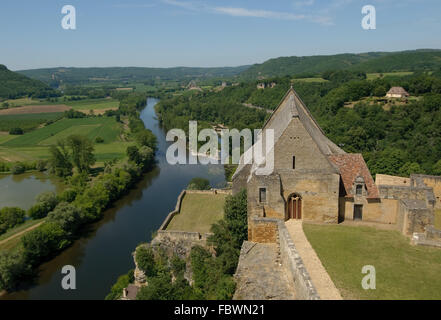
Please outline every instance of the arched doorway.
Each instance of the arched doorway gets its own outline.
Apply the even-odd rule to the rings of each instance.
[[[287,220],[294,219],[302,219],[302,200],[300,195],[296,194],[293,194],[288,197],[287,205],[287,209],[286,207],[287,212],[286,217],[287,215]]]

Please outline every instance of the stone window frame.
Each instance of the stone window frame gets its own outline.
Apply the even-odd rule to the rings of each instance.
[[[260,204],[266,204],[268,201],[268,188],[266,186],[262,186],[258,188],[258,199]],[[264,191],[265,198],[263,202],[262,200],[262,196],[261,198],[262,193],[261,192],[263,189]]]
[[[356,197],[363,197],[367,196],[367,190],[365,181],[363,177],[358,175],[353,184],[353,195]],[[358,194],[357,191],[358,188],[361,188],[361,194]]]

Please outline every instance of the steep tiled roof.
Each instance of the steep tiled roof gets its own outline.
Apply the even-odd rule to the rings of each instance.
[[[353,196],[353,185],[356,178],[360,176],[363,177],[365,183],[367,188],[368,198],[376,199],[379,198],[379,194],[378,190],[363,158],[361,154],[334,154],[328,156],[331,162],[335,164],[339,169],[343,184],[346,192],[346,196]]]
[[[304,103],[292,87],[291,87],[285,95],[280,103],[265,123],[262,130],[269,129],[274,129],[274,143],[276,143],[282,135],[294,117],[300,118],[299,119],[313,140],[317,145],[322,154],[326,155],[335,154],[344,154],[345,152],[335,144],[327,138],[325,134],[316,121]],[[246,167],[243,160],[244,156],[242,155],[240,164],[233,177],[237,176]],[[248,152],[252,152],[251,148],[246,151]]]
[[[409,94],[404,88],[400,87],[393,87],[386,93],[389,94],[398,94],[405,95],[409,96]]]

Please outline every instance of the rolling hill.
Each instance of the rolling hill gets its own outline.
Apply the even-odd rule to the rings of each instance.
[[[288,57],[282,57],[269,60],[261,64],[256,64],[241,73],[240,77],[246,79],[256,79],[260,77],[265,77],[292,76],[301,74],[308,75],[312,75],[324,72],[330,70],[345,70],[362,71],[368,73],[373,73],[401,71],[433,71],[441,69],[441,50],[428,50],[422,50],[395,52],[373,52],[357,54],[343,54],[322,56]]]
[[[142,82],[158,80],[165,81],[169,80],[178,81],[189,81],[193,79],[226,78],[234,77],[243,71],[249,66],[242,66],[238,67],[202,68],[174,67],[176,68],[155,68],[133,67],[86,68],[66,68],[62,67],[56,68],[38,69],[17,71],[24,75],[47,83],[62,82],[72,84],[84,84],[96,82],[118,83],[125,82]]]
[[[8,70],[6,66],[0,64],[0,98],[9,99],[26,96],[45,97],[49,96],[54,93],[54,90],[44,83],[38,80],[32,79],[25,76],[21,74]]]

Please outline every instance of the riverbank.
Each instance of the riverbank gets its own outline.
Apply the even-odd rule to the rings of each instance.
[[[51,260],[41,265],[37,270],[39,275],[34,284],[1,297],[5,299],[95,299],[100,300],[104,298],[117,277],[133,267],[132,251],[140,242],[150,242],[152,233],[157,230],[168,213],[174,208],[177,196],[188,184],[193,177],[206,177],[212,186],[224,185],[225,181],[223,165],[169,165],[165,157],[167,149],[170,144],[165,138],[165,133],[158,121],[155,114],[154,107],[158,100],[150,98],[146,101],[148,106],[141,111],[140,116],[146,127],[154,133],[158,140],[156,156],[156,167],[145,175],[124,197],[116,201],[113,206],[105,211],[101,220],[88,226],[86,232],[69,247]],[[77,290],[63,290],[60,285],[62,277],[61,270],[64,265],[71,265],[76,268],[77,282]]]
[[[48,216],[45,221],[29,230],[18,233],[14,238],[23,237],[12,243],[13,247],[8,247],[0,258],[3,267],[0,276],[0,289],[13,290],[28,277],[32,269],[68,248],[89,224],[102,218],[104,209],[108,208],[120,197],[125,195],[140,178],[154,167],[154,151],[156,147],[156,140],[152,133],[141,124],[130,128],[130,133],[135,136],[140,135],[149,139],[138,143],[139,149],[134,145],[132,154],[136,152],[137,158],[107,166],[103,172],[92,178],[92,173],[87,171],[76,173],[69,179],[70,188],[67,193],[56,195],[52,193],[38,201],[28,212],[28,216],[43,218]],[[132,116],[140,114],[135,109],[128,114]],[[5,241],[11,243],[10,239]]]

